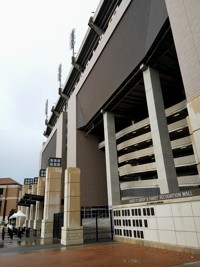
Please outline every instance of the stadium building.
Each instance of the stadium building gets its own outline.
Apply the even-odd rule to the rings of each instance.
[[[108,210],[113,210],[114,233],[116,241],[137,242],[144,244],[198,250],[200,246],[200,199],[199,195],[200,179],[200,61],[200,0],[148,0],[103,0],[99,5],[93,17],[89,18],[88,30],[76,57],[72,57],[72,67],[64,84],[58,91],[58,99],[46,124],[44,134],[47,138],[40,155],[40,176],[37,183],[43,184],[43,193],[36,192],[40,187],[36,185],[34,196],[35,206],[29,209],[29,214],[36,214],[37,204],[43,210],[37,218],[33,216],[33,229],[37,230],[37,221],[43,238],[53,235],[53,214],[64,212],[64,224],[62,231],[62,244],[68,244],[67,238],[69,229],[79,234],[78,241],[82,241],[79,210],[82,218],[92,217],[96,211],[106,215]],[[28,190],[22,194],[21,204],[27,199],[31,201]],[[39,199],[39,195],[43,195],[45,199]]]

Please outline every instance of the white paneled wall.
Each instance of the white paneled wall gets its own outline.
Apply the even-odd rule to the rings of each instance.
[[[200,198],[195,198],[199,200],[189,201],[175,202],[152,205],[136,206],[136,204],[123,206],[118,206],[114,208],[114,222],[115,236],[125,238],[127,241],[131,239],[154,242],[163,244],[188,248],[200,249]]]

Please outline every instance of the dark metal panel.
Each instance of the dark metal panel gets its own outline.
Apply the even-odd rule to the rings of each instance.
[[[46,169],[48,165],[48,159],[51,157],[56,157],[56,142],[57,136],[57,132],[56,130],[52,137],[50,141],[49,141],[47,146],[43,152],[42,155],[41,165],[41,169]]]
[[[123,82],[134,70],[143,59],[156,37],[167,18],[167,13],[164,1],[148,0],[150,1],[142,0],[134,0],[130,5],[112,36],[83,86],[77,97],[78,114],[80,113],[78,120],[78,127],[82,127],[90,121],[92,117],[96,114],[109,99]],[[155,11],[153,8],[157,2],[160,2],[156,12],[158,12],[158,8],[161,14],[154,19]]]
[[[145,52],[147,53],[155,38],[155,33],[160,31],[160,29],[168,16],[165,3],[165,0],[151,0],[150,10],[149,14],[148,23],[148,27],[146,39],[146,45]]]

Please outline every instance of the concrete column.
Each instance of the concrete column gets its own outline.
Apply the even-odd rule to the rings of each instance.
[[[30,230],[33,230],[33,225],[35,217],[35,206],[36,205],[32,204],[30,206],[30,214],[29,218],[28,227]],[[33,184],[32,187],[32,191],[31,189],[30,194],[36,194],[37,192],[37,184]]]
[[[158,178],[160,189],[161,194],[167,193],[178,192],[179,190],[178,183],[171,146],[170,141],[163,100],[162,93],[159,76],[158,72],[152,68],[148,67],[143,71],[143,75],[146,95],[150,123],[153,143],[154,152],[155,156]]]
[[[25,215],[26,213],[26,218],[21,218],[21,217],[17,219],[16,227],[22,227],[23,225],[28,228],[29,212],[29,207],[23,206],[25,207],[20,207],[20,208]],[[29,191],[29,185],[27,184],[25,185],[23,185],[21,196],[22,197],[26,194],[24,193],[28,193]]]
[[[41,224],[43,215],[44,203],[39,201],[36,201],[36,206],[35,217],[34,224],[33,228],[35,232],[39,235],[41,231]],[[39,177],[38,180],[37,191],[37,195],[44,196],[45,194],[45,177]]]
[[[26,208],[26,216],[25,227],[28,228],[29,228],[29,222],[31,215],[32,211],[31,210],[31,204],[30,206]],[[32,193],[32,189],[28,189],[28,192],[26,193],[31,194]]]
[[[54,213],[59,213],[61,210],[61,183],[62,171],[62,167],[48,167],[46,170],[46,178],[45,189],[44,210],[42,224],[41,233],[41,237],[44,238],[53,238],[53,227]]]
[[[19,219],[20,224],[19,222],[19,226],[24,227],[25,225],[25,219],[27,218],[21,217]],[[21,206],[20,209],[22,212],[22,213],[26,214],[27,207]]]
[[[117,148],[116,141],[115,124],[114,117],[113,113],[105,112],[103,115],[104,127],[105,147],[106,168],[107,182],[108,202],[109,208],[112,208],[113,205],[117,205],[121,204],[120,195],[119,177],[118,170]]]
[[[65,180],[64,201],[64,226],[62,227],[62,231],[61,244],[66,245],[74,245],[83,244],[83,230],[81,226],[80,219],[81,214],[80,197],[80,169],[70,167],[72,168],[68,168],[65,172]]]
[[[188,124],[189,128],[196,161],[199,175],[200,177],[200,44],[199,40],[200,26],[200,1],[196,0],[175,0],[165,0],[171,26],[180,68],[184,85],[185,92],[187,101],[188,117]]]
[[[27,229],[28,227],[29,220],[30,212],[30,206],[28,207],[26,207],[25,211],[26,217],[26,221],[25,219],[24,225]]]
[[[15,227],[18,228],[20,225],[20,218],[16,218],[16,223]],[[22,194],[23,190],[22,189],[19,193],[19,199],[23,198],[22,197]],[[24,207],[20,206],[22,207],[18,206],[18,210],[21,209],[22,210],[22,208],[26,208]],[[16,212],[17,212],[17,211],[16,210]],[[24,211],[22,211],[22,212],[23,212]],[[24,218],[24,220],[25,220],[25,219]]]

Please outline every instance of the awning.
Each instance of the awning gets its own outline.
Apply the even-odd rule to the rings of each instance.
[[[19,206],[25,206],[29,207],[31,205],[36,205],[36,201],[44,202],[44,196],[33,194],[31,194],[25,193],[23,197],[22,197],[18,203]]]

